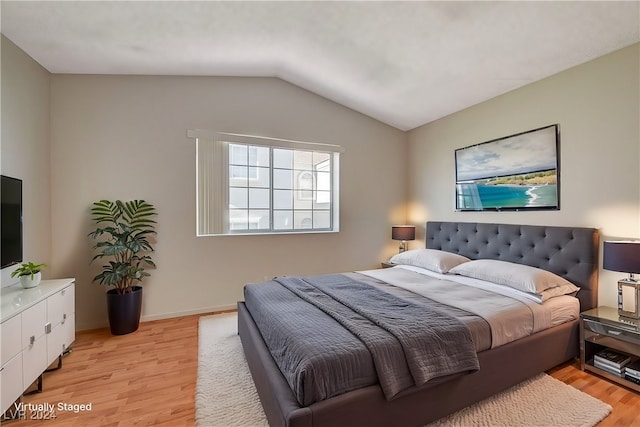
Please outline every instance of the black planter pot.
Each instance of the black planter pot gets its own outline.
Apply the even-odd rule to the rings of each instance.
[[[115,289],[107,290],[107,306],[110,328],[112,335],[124,335],[136,331],[138,328],[141,314],[142,296],[142,286],[134,286],[131,293],[118,294]]]

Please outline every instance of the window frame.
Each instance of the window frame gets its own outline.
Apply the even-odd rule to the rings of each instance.
[[[263,137],[215,132],[188,131],[188,136],[195,139],[196,145],[196,233],[197,237],[208,236],[298,234],[333,233],[339,232],[339,166],[340,154],[344,152],[343,148],[336,145],[304,142]],[[230,171],[233,164],[230,154],[230,145],[244,145],[248,146],[246,168],[263,167],[269,172],[268,187],[259,187],[268,189],[268,208],[260,209],[268,212],[268,224],[263,228],[252,228],[248,222],[245,229],[233,229],[231,222],[230,192],[232,188],[247,188],[247,196],[251,187],[251,170],[247,169],[244,185],[232,186]],[[298,150],[321,154],[326,159],[315,164],[311,162],[309,170],[296,168],[292,160],[291,169],[274,166],[274,151],[278,149],[291,151],[292,158]],[[319,191],[330,194],[329,208],[325,209],[315,205],[318,194],[318,173],[327,174],[329,178],[329,189]],[[204,172],[200,155],[202,143],[214,144],[213,157],[218,157],[213,162],[213,173],[209,170]],[[269,149],[268,155],[269,161],[267,166],[249,164],[251,147],[264,147]],[[292,171],[291,189],[277,189],[274,180],[274,173],[275,169]],[[293,197],[290,209],[275,207],[274,191],[291,191]],[[310,208],[295,208],[295,194],[301,191],[311,191]],[[296,228],[296,213],[311,212],[311,228]],[[282,211],[290,212],[291,227],[279,228],[274,215]],[[295,176],[296,171],[301,174],[310,173],[312,189],[300,189],[298,181],[301,176]],[[203,204],[201,199],[202,186],[217,187],[217,193]],[[328,214],[329,226],[313,228],[314,217],[317,213],[323,215]],[[248,221],[252,210],[248,197],[245,206],[236,211],[246,211]],[[329,172],[319,171],[318,166],[329,161]],[[322,182],[326,184],[326,175]],[[210,184],[217,179],[218,183]],[[202,222],[203,216],[208,218]],[[206,183],[200,183],[202,178]]]

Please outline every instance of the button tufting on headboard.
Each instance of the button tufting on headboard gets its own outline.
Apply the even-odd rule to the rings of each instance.
[[[479,223],[452,222],[427,222],[426,248],[439,249],[460,254],[473,259],[484,258],[516,262],[548,270],[565,278],[582,288],[578,294],[582,311],[597,306],[598,241],[599,237],[598,230],[591,228]]]

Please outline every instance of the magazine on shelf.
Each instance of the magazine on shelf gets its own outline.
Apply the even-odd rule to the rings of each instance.
[[[594,362],[597,361],[603,364],[619,369],[632,361],[632,357],[622,353],[620,353],[610,349],[605,349],[595,354],[594,358]]]

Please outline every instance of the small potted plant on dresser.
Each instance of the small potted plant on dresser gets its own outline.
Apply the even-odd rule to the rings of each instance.
[[[15,270],[11,273],[11,277],[19,277],[22,287],[26,289],[31,288],[38,286],[41,280],[41,270],[48,266],[45,264],[37,264],[30,261],[26,263],[23,263]]]
[[[97,281],[101,284],[114,287],[107,291],[107,308],[110,328],[112,335],[122,335],[137,331],[140,321],[142,301],[142,287],[137,284],[150,275],[145,268],[156,267],[149,254],[153,249],[149,238],[156,234],[155,227],[156,221],[152,218],[157,214],[154,206],[144,200],[120,201],[101,200],[92,204],[91,216],[97,228],[88,235],[93,239],[98,240],[94,247],[95,255],[92,260],[107,258],[109,263],[102,266],[102,272],[94,277],[93,282]]]

